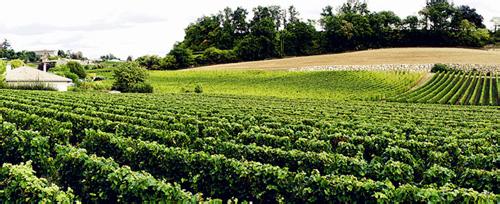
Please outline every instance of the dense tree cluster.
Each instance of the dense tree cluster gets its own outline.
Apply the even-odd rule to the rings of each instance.
[[[39,60],[39,58],[34,52],[26,51],[21,51],[17,52],[13,49],[12,48],[10,43],[8,40],[4,39],[4,41],[0,43],[0,58],[6,59],[9,60],[18,59],[22,60],[26,62],[35,62]]]
[[[409,16],[403,19],[391,11],[371,12],[365,3],[347,3],[335,10],[331,5],[324,8],[319,21],[305,21],[301,19],[296,9],[292,6],[287,9],[283,9],[278,6],[257,7],[252,10],[253,14],[249,19],[249,11],[240,7],[235,9],[227,8],[215,15],[201,17],[185,29],[185,37],[183,41],[175,45],[173,50],[164,58],[157,56],[145,56],[137,59],[140,65],[155,70],[186,68],[192,66],[256,60],[288,56],[297,56],[328,53],[375,48],[413,46],[457,46],[480,47],[492,41],[491,34],[484,26],[482,16],[468,6],[456,6],[443,0],[430,2],[419,12],[419,16]]]
[[[120,58],[119,58],[114,55],[110,53],[111,54],[104,55],[99,58],[103,61],[114,60],[120,60]]]

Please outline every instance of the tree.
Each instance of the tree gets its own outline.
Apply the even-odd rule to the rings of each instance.
[[[452,19],[452,27],[457,28],[459,28],[462,23],[463,20],[466,20],[475,25],[476,28],[486,28],[486,27],[483,23],[484,17],[479,14],[475,11],[477,10],[466,5],[462,5],[456,9],[456,11]]]
[[[234,26],[234,30],[236,39],[239,39],[248,32],[248,23],[246,22],[247,14],[248,16],[248,11],[245,9],[241,7],[238,7],[233,13],[231,16],[231,23],[233,28]]]
[[[174,48],[170,51],[169,55],[173,56],[175,60],[176,66],[174,67],[179,68],[186,68],[192,66],[194,63],[194,59],[192,51],[184,46],[182,43],[179,43],[174,46]]]
[[[57,55],[62,58],[67,58],[68,57],[68,53],[67,55],[66,52],[63,50],[58,50]]]
[[[99,58],[103,61],[114,60],[119,60],[119,58],[110,53],[111,54],[104,55]]]
[[[185,33],[185,37],[183,43],[185,47],[195,51],[202,51],[210,47],[216,46],[221,28],[220,23],[221,16],[217,15],[211,16],[206,16],[199,19],[195,23],[191,24],[186,28]]]
[[[322,45],[323,49],[327,52],[335,52],[347,50],[347,43],[353,38],[354,34],[354,25],[338,16],[327,16],[321,19],[324,32],[322,38]]]
[[[147,56],[143,56],[136,59],[136,62],[141,66],[149,70],[159,70],[162,68],[161,65],[161,60],[162,60],[159,56],[155,55],[145,55]]]
[[[285,55],[291,56],[295,56],[306,55],[311,54],[314,43],[313,41],[315,36],[316,31],[315,27],[311,24],[299,21],[291,21],[286,27],[284,33],[283,39],[284,49]]]
[[[417,16],[408,16],[407,18],[402,21],[403,27],[405,29],[414,31],[418,29],[419,27],[419,20]]]
[[[128,62],[129,62],[133,61],[133,57],[132,56],[128,56],[126,60]]]
[[[258,37],[251,35],[247,35],[241,40],[239,42],[236,46],[235,50],[239,58],[246,61],[249,61],[263,59],[266,57],[263,57],[261,53],[260,53],[262,49],[257,43],[259,39]]]
[[[487,29],[481,28],[477,29],[475,25],[467,20],[462,20],[461,24],[460,25],[460,30],[458,34],[458,37],[460,44],[468,46],[477,47],[481,47],[485,45],[490,39],[490,35]]]
[[[326,7],[322,9],[321,17],[322,19],[326,17],[330,17],[334,16],[333,7],[329,5],[327,6]]]
[[[235,61],[236,57],[234,51],[230,50],[222,50],[212,47],[213,48],[209,48],[203,52],[203,55],[205,62],[206,60],[205,64],[215,64],[226,63]]]
[[[81,60],[85,57],[83,57],[83,53],[80,51],[76,51],[78,52],[73,52],[69,54],[71,59],[80,60]]]
[[[422,10],[419,13],[423,16],[430,22],[427,23],[431,23],[430,28],[431,30],[438,31],[446,31],[450,29],[451,21],[452,18],[456,10],[453,6],[446,1],[442,2],[438,2],[429,4]],[[430,25],[425,26],[428,28],[429,26]]]
[[[168,55],[163,58],[162,58],[160,62],[160,66],[162,67],[162,70],[171,70],[176,69],[177,64],[176,61],[175,57],[171,55]]]
[[[288,8],[288,15],[289,15],[288,19],[288,23],[295,23],[300,21],[299,16],[300,14],[293,5]]]
[[[251,33],[245,37],[242,41],[240,41],[236,48],[236,51],[239,57],[243,59],[256,60],[269,58],[278,56],[276,51],[277,45],[276,33],[274,21],[272,18],[268,17],[263,19],[255,18],[250,29]]]
[[[351,13],[352,14],[368,15],[370,12],[367,7],[367,4],[365,3],[356,2],[354,3],[345,3],[340,9],[340,13],[347,14]]]
[[[368,47],[383,47],[388,46],[393,44],[399,40],[399,32],[401,24],[401,20],[394,12],[390,11],[383,11],[375,13],[370,13],[368,18],[370,23],[373,35],[371,40],[366,43],[371,45]]]
[[[117,90],[123,92],[130,92],[149,93],[153,93],[153,88],[150,84],[146,82],[148,75],[147,71],[143,68],[141,68],[137,63],[131,62],[127,62],[129,63],[124,63],[120,65],[116,70],[115,68],[114,75],[115,81],[113,84],[113,90]]]
[[[7,39],[3,39],[5,40],[1,43],[0,44],[0,49],[3,50],[7,50],[11,49],[11,45],[9,41]]]
[[[251,27],[255,26],[255,24],[267,19],[271,19],[274,25],[275,30],[278,31],[283,25],[283,19],[284,13],[279,6],[269,6],[267,7],[259,6],[253,9],[254,15],[254,16],[251,22]]]
[[[18,59],[20,59],[26,62],[36,62],[40,60],[40,59],[36,54],[36,53],[29,51],[22,51],[17,53],[16,54]]]
[[[219,15],[220,17],[222,27],[217,31],[216,36],[215,44],[217,48],[222,49],[231,49],[234,47],[234,43],[236,39],[235,32],[235,28],[232,23],[232,16],[233,12],[231,8],[228,7],[221,11]]]
[[[81,79],[87,78],[86,77],[87,75],[85,70],[83,66],[79,63],[77,62],[71,61],[66,64],[70,72],[75,74]]]

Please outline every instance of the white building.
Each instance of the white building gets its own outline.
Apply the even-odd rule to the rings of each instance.
[[[56,75],[52,73],[46,72],[26,66],[13,69],[8,64],[6,70],[6,75],[5,79],[8,86],[16,87],[43,86],[50,87],[55,89],[59,91],[67,91],[69,86],[73,85],[72,80],[67,78]]]

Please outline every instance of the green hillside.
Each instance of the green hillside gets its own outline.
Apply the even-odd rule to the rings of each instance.
[[[370,72],[366,71],[314,72],[265,71],[227,71],[202,70],[198,71],[172,71],[168,72],[164,71],[150,72],[150,80],[155,89],[155,93],[168,93],[193,92],[196,85],[202,85],[204,94],[224,94],[239,95],[270,96],[286,98],[306,98],[321,99],[344,100],[362,100],[381,99],[399,94],[405,92],[416,83],[423,73],[401,72]]]

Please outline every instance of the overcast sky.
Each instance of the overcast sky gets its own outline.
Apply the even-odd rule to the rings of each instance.
[[[311,19],[318,20],[321,9],[330,4],[336,8],[346,0],[301,0],[292,2],[288,0],[181,0],[177,1],[155,0],[82,0],[78,1],[58,0],[2,0],[0,15],[0,38],[7,38],[16,50],[58,49],[80,51],[86,56],[95,58],[108,53],[112,53],[124,59],[130,55],[136,57],[148,54],[165,55],[176,41],[182,41],[184,34],[184,28],[199,17],[216,13],[228,6],[234,8],[241,6],[250,10],[258,5],[279,5],[286,8],[291,4],[295,5],[303,19]],[[368,4],[371,11],[392,10],[401,16],[414,15],[424,6],[426,0],[369,0]],[[500,0],[454,0],[457,5],[467,4],[476,9],[483,15],[488,26],[492,27],[490,21],[493,16],[500,16]]]

